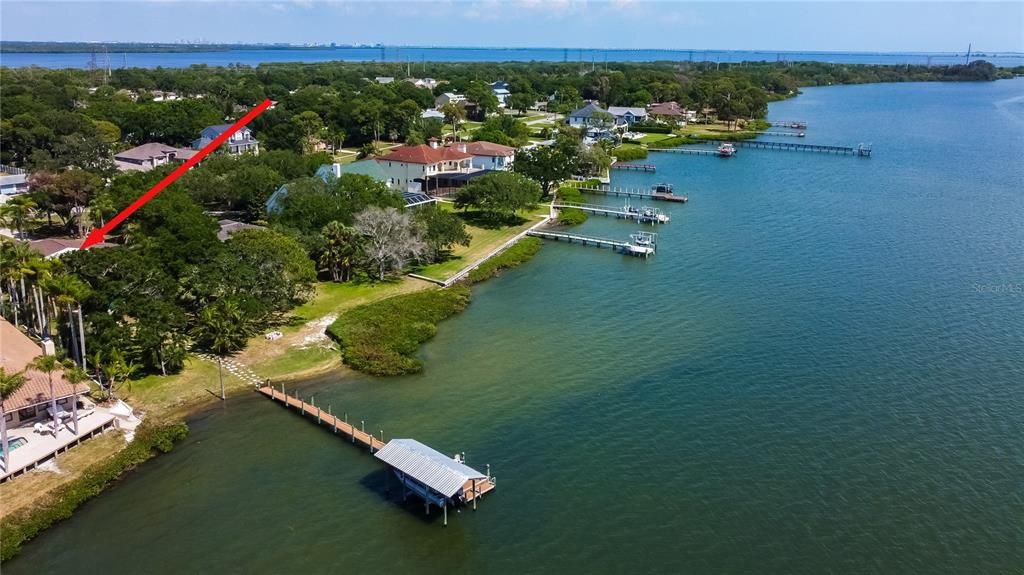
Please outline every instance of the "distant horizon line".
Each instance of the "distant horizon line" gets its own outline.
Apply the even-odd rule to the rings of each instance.
[[[378,49],[382,48],[407,49],[451,49],[474,50],[560,50],[602,52],[713,52],[742,53],[815,54],[917,55],[966,55],[967,51],[848,50],[805,49],[801,50],[760,48],[756,49],[686,48],[616,48],[575,46],[571,47],[559,46],[487,46],[449,45],[357,44],[325,43],[306,44],[290,42],[245,42],[161,41],[141,41],[123,40],[113,41],[91,40],[28,40],[2,39],[0,44],[53,44],[60,45],[87,44],[115,46],[120,45],[210,47],[248,47],[252,48],[265,47],[307,49]],[[971,53],[1001,54],[1021,56],[1024,52],[1012,50],[996,50],[971,47]]]

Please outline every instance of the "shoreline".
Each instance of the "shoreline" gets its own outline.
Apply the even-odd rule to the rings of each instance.
[[[107,440],[99,437],[87,446],[106,451],[79,469],[68,469],[63,472],[72,475],[68,480],[41,490],[15,507],[6,509],[3,517],[4,529],[16,532],[27,531],[31,535],[17,539],[4,561],[16,556],[22,544],[36,537],[55,524],[72,516],[75,507],[96,496],[129,473],[141,468],[143,462],[170,450],[176,442],[185,437],[189,424],[217,406],[255,390],[253,385],[225,369],[224,384],[227,399],[222,401],[212,390],[217,380],[216,362],[191,354],[180,374],[147,378],[164,377],[152,387],[166,388],[182,381],[168,381],[166,377],[193,380],[197,378],[208,385],[193,385],[189,390],[193,394],[170,403],[148,402],[141,396],[133,402],[138,412],[160,435],[178,429],[175,441],[156,444]],[[329,346],[317,345],[311,349],[320,356],[300,369],[287,371],[281,375],[264,378],[273,384],[288,383],[300,385],[334,374],[343,379],[358,371],[343,362],[340,346],[332,342]],[[471,296],[472,286],[497,276],[504,270],[529,261],[539,249],[534,250],[526,256],[503,261],[498,258],[527,236],[518,234],[500,249],[471,264],[452,286],[465,286]],[[441,292],[446,289],[415,279],[404,277],[398,282],[384,285],[407,286],[407,290],[385,290],[381,297],[372,297],[366,302],[311,319],[288,335],[297,336],[309,325],[318,325],[333,316],[335,320],[322,326],[325,335],[338,317],[352,311],[407,295],[429,291]],[[267,350],[264,338],[255,337],[238,356],[266,357],[264,361],[240,364],[242,369],[272,371],[299,353],[308,352],[310,348],[280,347],[267,357],[258,352]],[[43,500],[56,493],[86,489],[82,486],[90,486],[88,495],[74,503],[70,509],[54,514],[55,504]],[[7,490],[12,490],[23,484],[12,481],[2,485]],[[122,396],[132,403],[133,392],[129,391]],[[118,466],[119,460],[129,458],[132,463]],[[149,456],[142,459],[138,452],[145,449]],[[67,497],[49,498],[63,504]]]

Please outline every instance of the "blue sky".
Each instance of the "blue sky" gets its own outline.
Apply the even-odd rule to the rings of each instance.
[[[263,42],[467,46],[808,50],[865,51],[963,51],[971,41],[978,50],[1024,52],[1024,2],[881,2],[820,0],[812,2],[726,1],[715,2],[616,0],[505,0],[369,1],[337,0],[329,2],[310,0],[123,0],[114,2],[25,0],[0,0],[0,38],[8,40]]]

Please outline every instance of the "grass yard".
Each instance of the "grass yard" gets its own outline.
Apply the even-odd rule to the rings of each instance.
[[[473,238],[468,246],[456,246],[452,253],[453,257],[446,261],[426,266],[417,272],[421,275],[443,281],[475,262],[516,235],[537,223],[538,219],[548,214],[548,207],[542,204],[535,210],[527,214],[519,214],[527,220],[518,225],[493,229],[489,228],[482,228],[467,224],[467,230]],[[441,203],[447,209],[453,209],[451,204]]]

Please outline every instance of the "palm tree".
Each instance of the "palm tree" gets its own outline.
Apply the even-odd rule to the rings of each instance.
[[[200,346],[213,352],[218,357],[218,371],[220,382],[222,400],[226,399],[222,369],[223,358],[243,348],[247,342],[248,334],[247,323],[243,312],[233,300],[227,299],[221,299],[214,305],[205,307],[200,313],[198,324],[192,333]]]
[[[319,258],[319,263],[330,271],[333,282],[344,282],[351,279],[351,272],[359,247],[360,236],[355,229],[337,221],[331,221],[320,231],[324,239],[324,249]]]
[[[51,411],[53,419],[53,435],[56,437],[59,426],[59,420],[57,416],[57,407],[53,377],[53,373],[61,368],[60,364],[54,355],[43,355],[35,358],[31,363],[31,367],[46,374],[49,381],[50,393]]]
[[[17,237],[24,238],[24,226],[26,221],[34,212],[38,206],[36,202],[28,195],[22,194],[11,199],[0,207],[0,218],[2,218],[3,224],[17,231]]]
[[[453,139],[457,139],[458,129],[458,125],[465,120],[466,116],[465,108],[453,102],[448,102],[442,106],[440,110],[444,115],[447,122],[451,123],[453,132]]]
[[[43,287],[59,306],[63,307],[67,314],[69,331],[71,343],[71,356],[76,358],[82,367],[86,368],[86,358],[84,336],[80,322],[76,322],[73,307],[77,305],[89,295],[89,286],[72,274],[62,273],[41,282]]]
[[[101,366],[102,372],[106,376],[107,382],[108,397],[112,399],[119,382],[123,385],[138,370],[140,366],[132,361],[127,361],[121,351],[117,349],[113,349],[107,354],[105,363],[99,363],[102,357],[98,352],[94,359],[97,365]]]
[[[3,405],[6,400],[14,394],[17,390],[23,386],[26,381],[23,372],[12,373],[8,374],[4,368],[0,366],[0,456],[2,456],[4,471],[6,472],[8,468],[8,444],[6,422],[6,411]]]
[[[27,242],[17,241],[2,241],[2,274],[8,282],[11,297],[17,300],[15,307],[15,325],[18,325],[18,308],[24,316],[28,314],[28,299],[26,281],[27,277],[36,275],[38,271],[46,268],[44,260]],[[20,293],[16,288],[20,283]]]

